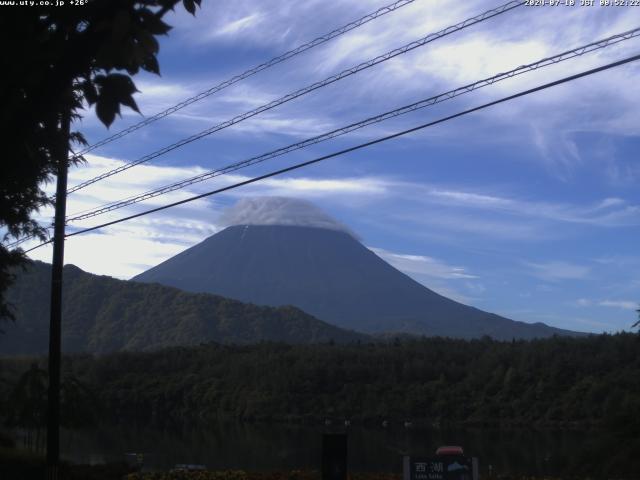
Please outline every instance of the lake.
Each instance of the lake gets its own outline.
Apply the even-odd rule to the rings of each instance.
[[[305,426],[222,423],[213,426],[177,430],[116,426],[104,427],[88,431],[62,432],[61,449],[64,458],[79,463],[99,463],[125,460],[125,453],[143,453],[144,470],[169,469],[178,463],[204,464],[210,469],[237,469],[263,471],[301,469],[319,469],[320,462],[321,436],[327,429],[324,425],[316,427]],[[504,430],[486,429],[408,429],[400,425],[391,425],[385,428],[348,427],[349,467],[351,471],[372,472],[401,472],[401,458],[402,454],[430,455],[441,445],[463,445],[466,455],[479,457],[481,474],[488,472],[490,464],[494,473],[511,473],[533,475],[552,475],[561,472],[566,459],[575,457],[595,434],[573,431]]]

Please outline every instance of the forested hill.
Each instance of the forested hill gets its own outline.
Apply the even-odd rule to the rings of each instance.
[[[294,307],[271,308],[252,305],[214,295],[187,293],[171,287],[118,280],[110,277],[89,274],[69,264],[64,271],[62,343],[63,351],[100,353],[124,350],[147,350],[174,345],[195,345],[211,341],[243,344],[262,341],[279,341],[293,343],[309,343],[325,341],[346,342],[367,339],[365,335],[341,329],[316,319]],[[48,347],[49,303],[51,268],[49,264],[34,261],[26,272],[20,272],[14,285],[9,289],[7,300],[15,306],[16,322],[2,322],[0,328],[6,332],[0,335],[0,354],[37,354],[46,352]]]
[[[353,425],[386,420],[400,424],[409,418],[416,425],[458,423],[485,425],[494,424],[532,426],[577,426],[603,425],[637,436],[640,426],[640,335],[620,334],[575,338],[560,337],[536,341],[500,342],[487,339],[470,341],[433,338],[385,343],[340,345],[322,344],[300,346],[269,344],[238,346],[208,345],[186,348],[172,348],[150,353],[120,353],[99,357],[80,356],[67,358],[65,369],[96,392],[104,409],[101,418],[138,424],[204,422],[222,419],[310,422],[320,424],[327,418],[342,422],[349,418]],[[4,372],[19,370],[4,363]]]

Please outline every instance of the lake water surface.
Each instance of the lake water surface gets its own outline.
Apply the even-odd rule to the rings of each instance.
[[[169,469],[180,463],[204,464],[208,469],[238,469],[262,471],[300,469],[320,469],[321,438],[327,427],[222,423],[214,426],[176,430],[115,426],[80,432],[63,432],[61,449],[63,457],[78,463],[98,463],[124,460],[127,453],[143,453],[144,470]],[[463,445],[466,455],[479,457],[481,474],[488,471],[490,464],[494,473],[510,473],[536,475],[552,475],[562,471],[564,460],[575,457],[594,434],[571,431],[508,430],[475,429],[455,430],[433,429],[415,429],[392,425],[386,428],[348,427],[348,459],[350,471],[383,472],[401,472],[401,458],[403,454],[432,455],[437,447],[443,445]]]

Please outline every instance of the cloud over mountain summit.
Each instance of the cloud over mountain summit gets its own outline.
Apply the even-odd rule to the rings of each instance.
[[[220,224],[224,227],[239,225],[269,225],[290,226],[313,227],[344,232],[356,238],[355,234],[343,224],[331,217],[315,205],[305,200],[285,197],[265,196],[267,197],[254,197],[241,199],[237,203],[222,214],[220,218]]]

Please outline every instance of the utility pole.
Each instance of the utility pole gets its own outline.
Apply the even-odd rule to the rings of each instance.
[[[51,292],[48,372],[49,377],[48,396],[47,437],[47,480],[58,480],[59,476],[60,444],[60,410],[61,342],[62,296],[64,254],[67,179],[70,127],[70,112],[64,112],[60,124],[63,142],[58,146],[56,154],[58,164],[55,209],[53,249]]]

